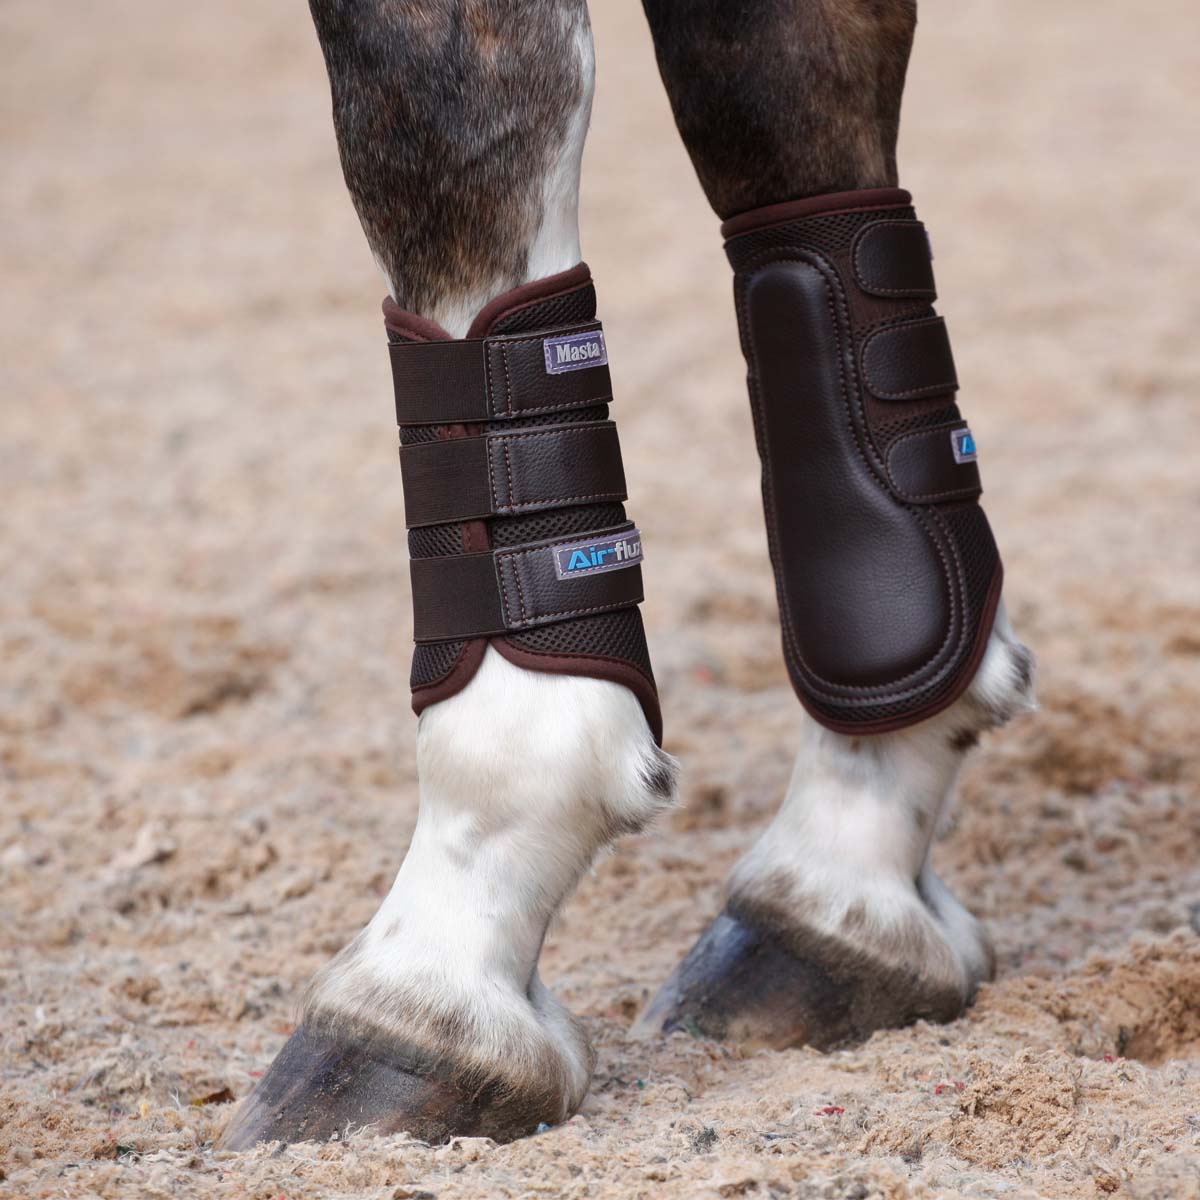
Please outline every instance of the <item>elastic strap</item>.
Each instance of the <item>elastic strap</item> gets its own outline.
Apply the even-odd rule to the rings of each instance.
[[[610,421],[543,426],[402,446],[400,453],[408,528],[503,515],[515,515],[576,505],[625,500],[627,493],[616,426]]]
[[[605,341],[601,323],[592,321],[537,334],[519,334],[452,341],[403,341],[390,343],[397,421],[402,426],[433,424],[466,424],[563,411],[610,403],[612,391]]]

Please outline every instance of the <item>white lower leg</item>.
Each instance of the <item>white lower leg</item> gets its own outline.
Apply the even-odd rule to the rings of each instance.
[[[604,681],[524,671],[489,649],[475,677],[461,693],[426,710],[421,719],[417,745],[421,788],[420,814],[410,848],[389,895],[362,934],[316,978],[305,1011],[321,1019],[361,1024],[445,1062],[533,1091],[553,1090],[561,1100],[560,1117],[575,1109],[585,1092],[591,1067],[590,1050],[581,1029],[538,979],[536,965],[548,922],[599,850],[619,834],[640,829],[671,801],[674,763],[656,747],[637,699],[625,688]]]
[[[1002,605],[982,664],[965,696],[934,719],[897,733],[858,738],[832,733],[808,718],[786,799],[771,825],[734,870],[730,883],[731,904],[769,910],[775,919],[860,950],[884,965],[907,969],[919,967],[948,986],[961,986],[965,996],[991,970],[991,952],[981,927],[952,896],[926,863],[932,838],[952,791],[965,754],[982,732],[1032,704],[1029,654],[1014,638]]]

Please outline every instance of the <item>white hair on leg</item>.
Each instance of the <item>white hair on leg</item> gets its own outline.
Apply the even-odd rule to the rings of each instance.
[[[965,908],[926,861],[917,879],[918,890],[942,936],[957,956],[969,985],[973,987],[979,983],[991,979],[995,966],[994,953],[990,938],[981,922]]]
[[[608,681],[524,671],[489,648],[474,679],[461,693],[429,708],[421,717],[417,746],[422,800],[416,830],[393,887],[364,932],[316,978],[305,1011],[331,1021],[368,1025],[391,1039],[516,1086],[540,1090],[553,1080],[565,1118],[582,1100],[592,1068],[586,1035],[537,978],[536,964],[549,921],[600,849],[621,833],[640,830],[671,802],[675,764],[656,746],[638,701],[628,689]]]
[[[567,135],[544,176],[542,192],[542,218],[528,255],[527,281],[543,278],[570,268],[582,260],[578,226],[578,206],[582,157],[591,114],[595,72],[594,49],[586,12],[571,31],[580,66],[580,94],[569,122]],[[563,13],[564,21],[572,19]]]
[[[919,968],[968,994],[991,971],[992,957],[985,933],[928,866],[929,846],[946,809],[965,755],[980,733],[1033,706],[1030,655],[1015,639],[1002,604],[983,659],[967,693],[942,713],[911,728],[888,734],[859,737],[833,733],[807,717],[787,796],[772,823],[731,874],[730,901],[745,907],[769,909],[775,916],[862,953],[886,967]]]

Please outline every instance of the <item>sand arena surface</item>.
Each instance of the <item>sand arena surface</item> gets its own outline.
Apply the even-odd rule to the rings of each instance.
[[[1192,0],[968,0],[925,8],[906,101],[901,172],[929,226],[1018,629],[1039,653],[1042,712],[988,739],[966,770],[955,821],[935,850],[939,869],[995,933],[1000,976],[962,1021],[880,1034],[856,1050],[745,1055],[683,1036],[643,1046],[626,1035],[631,1018],[718,906],[723,877],[780,800],[800,719],[780,659],[751,434],[721,244],[672,127],[634,0],[597,3],[598,99],[585,167],[585,251],[600,284],[635,512],[647,541],[647,617],[673,751],[684,761],[683,807],[651,834],[624,843],[585,879],[549,938],[542,973],[591,1029],[600,1064],[582,1113],[560,1129],[504,1148],[468,1140],[432,1150],[399,1137],[215,1156],[210,1141],[285,1039],[301,986],[369,917],[403,856],[416,808],[401,492],[375,274],[338,173],[322,63],[303,5],[274,0],[177,5],[125,0],[74,7],[10,0],[0,10],[3,116],[0,510],[0,1195],[16,1197],[881,1197],[1200,1196],[1200,761],[1197,314],[1196,27]]]

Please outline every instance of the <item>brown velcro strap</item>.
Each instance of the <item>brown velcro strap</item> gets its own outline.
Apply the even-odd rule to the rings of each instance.
[[[864,342],[862,353],[863,378],[867,388],[874,396],[886,400],[910,400],[946,394],[957,390],[958,385],[953,357],[945,324],[941,317],[931,317],[882,328],[869,335]]]
[[[640,534],[630,522],[580,538],[558,539],[498,549],[489,552],[410,560],[414,615],[414,640],[420,642],[459,640],[527,629],[574,617],[632,607],[643,600]]]
[[[906,502],[920,504],[943,503],[977,497],[982,491],[973,438],[968,427],[961,421],[902,435],[891,443],[886,452],[887,473],[895,494]]]
[[[915,298],[934,301],[936,294],[928,237],[923,223],[918,221],[881,220],[865,225],[855,238],[852,254],[854,277],[859,287],[870,294],[891,298]]]
[[[607,421],[538,427],[400,447],[407,528],[537,511],[581,504],[620,501],[628,498],[616,425]]]
[[[599,321],[549,331],[454,341],[396,342],[390,344],[398,425],[473,423],[554,412],[608,403],[613,397],[603,332]]]

